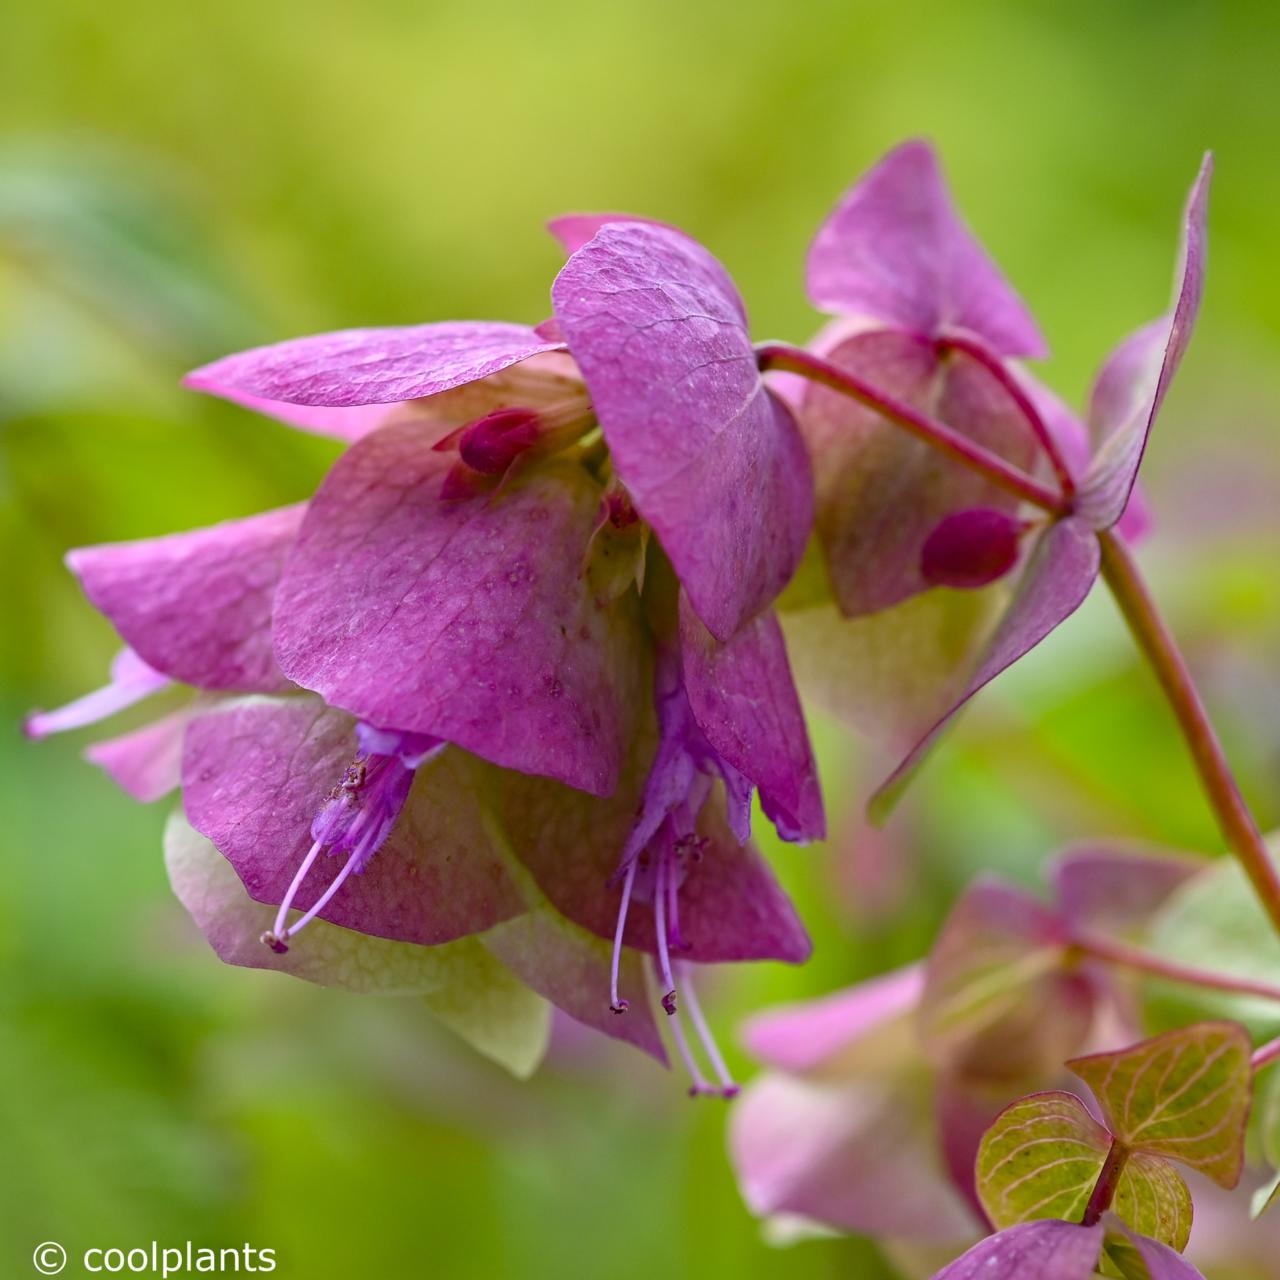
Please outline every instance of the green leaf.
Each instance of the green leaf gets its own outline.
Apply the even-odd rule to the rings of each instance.
[[[1173,960],[1232,976],[1280,984],[1280,938],[1262,908],[1244,871],[1233,859],[1223,859],[1207,867],[1175,892],[1153,920],[1150,947]],[[1217,1015],[1239,1019],[1258,1028],[1280,1027],[1280,1003],[1256,997],[1196,991],[1196,1002]]]
[[[1251,1217],[1255,1219],[1259,1217],[1280,1198],[1280,1171],[1278,1171],[1273,1178],[1254,1193],[1251,1204]]]
[[[306,943],[278,956],[258,941],[260,934],[271,926],[276,908],[251,900],[233,868],[210,841],[192,828],[180,811],[170,815],[165,833],[165,858],[173,890],[224,962],[280,971],[311,982],[357,993],[423,997],[441,1020],[476,1049],[519,1076],[529,1075],[540,1060],[547,1042],[549,1009],[537,995],[527,991],[476,937],[430,947],[372,937],[317,919],[308,927]]]
[[[1070,1093],[1055,1091],[1028,1096],[1006,1108],[987,1131],[980,1146],[975,1168],[979,1200],[994,1225],[1001,1230],[1025,1221],[1046,1218],[1080,1221],[1112,1145],[1112,1135],[1090,1115],[1081,1100]],[[1180,1250],[1186,1245],[1192,1218],[1191,1196],[1179,1173],[1164,1159],[1134,1151],[1123,1168],[1112,1205],[1113,1211],[1136,1230]]]
[[[1251,1215],[1256,1219],[1280,1198],[1280,1067],[1275,1067],[1265,1072],[1265,1082],[1261,1088],[1255,1108],[1262,1154],[1264,1158],[1276,1171],[1275,1176],[1255,1192],[1252,1200]]]
[[[1116,1052],[1091,1055],[1066,1063],[1093,1091],[1115,1136],[1132,1149],[1179,1160],[1229,1189],[1238,1183],[1243,1167],[1245,1130],[1252,1096],[1251,1041],[1245,1029],[1237,1023],[1207,1022],[1180,1029]]]

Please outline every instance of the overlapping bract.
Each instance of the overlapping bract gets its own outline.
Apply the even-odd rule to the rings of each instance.
[[[1124,342],[1101,369],[1084,424],[1012,360],[1046,354],[1036,322],[954,211],[930,147],[910,142],[851,189],[816,237],[807,266],[810,298],[834,320],[814,345],[830,361],[1062,492],[1055,509],[1041,513],[833,388],[761,377],[743,303],[722,265],[674,227],[619,215],[570,216],[552,224],[570,256],[551,289],[554,317],[538,326],[472,321],[324,334],[230,356],[190,375],[189,384],[347,445],[310,503],[166,538],[73,551],[68,563],[127,644],[105,691],[29,723],[35,734],[85,723],[172,684],[189,697],[156,722],[89,749],[91,757],[142,800],[182,784],[185,819],[171,827],[171,865],[179,892],[223,958],[373,990],[380,960],[457,1017],[459,993],[485,983],[504,1000],[516,979],[586,1022],[663,1055],[644,989],[643,957],[652,956],[668,1014],[692,963],[807,956],[802,925],[749,840],[752,796],[784,840],[812,841],[825,831],[816,771],[783,635],[797,646],[800,670],[845,687],[859,717],[889,723],[907,755],[874,802],[884,812],[956,709],[1059,625],[1084,599],[1099,572],[1099,536],[1114,528],[1132,536],[1145,518],[1133,490],[1148,436],[1189,339],[1203,286],[1207,160],[1189,199],[1172,312]],[[935,1153],[952,1209],[905,1197],[904,1229],[968,1230],[971,1155],[994,1103],[989,1084],[1041,1073],[1076,1048],[1108,994],[1098,976],[1063,963],[1070,907],[1045,908],[1001,886],[983,886],[961,904],[923,978],[901,977],[930,1048],[924,1076],[878,1081],[877,1125],[903,1089],[931,1090],[943,1141]],[[814,1153],[753,1176],[761,1208],[801,1212],[828,1184],[866,1135],[831,1123]],[[833,1067],[822,1053],[774,1090],[800,1136],[836,1105],[809,1087]],[[954,987],[1011,953],[1032,975],[956,1012]],[[774,611],[816,530],[825,583],[781,622]],[[418,949],[449,951],[470,976],[445,985]],[[835,1060],[862,1042],[866,1009],[833,1038]],[[310,922],[332,964],[291,942]],[[1028,1033],[1044,1005],[1058,1013],[1047,1039]],[[702,1037],[723,1092],[731,1090],[717,1050]],[[850,1225],[848,1199],[838,1196],[824,1216]],[[513,1021],[537,1027],[512,997]]]
[[[808,282],[814,304],[840,317],[819,336],[814,349],[829,361],[947,424],[1025,471],[1046,470],[1041,430],[1072,480],[1059,511],[1023,525],[1028,547],[1010,578],[986,589],[990,607],[966,609],[942,599],[934,608],[915,607],[912,597],[937,586],[939,532],[982,511],[1012,520],[1016,499],[825,385],[784,383],[813,454],[818,494],[817,526],[835,607],[850,620],[847,646],[822,605],[800,610],[786,619],[799,669],[817,694],[873,732],[889,726],[889,746],[910,749],[873,801],[872,813],[884,815],[953,715],[979,690],[1041,641],[1083,602],[1099,572],[1098,534],[1121,523],[1120,533],[1136,537],[1148,521],[1134,486],[1150,429],[1189,341],[1203,288],[1209,161],[1207,157],[1187,202],[1171,311],[1130,338],[1104,363],[1091,396],[1087,427],[1008,356],[1044,355],[1044,344],[1028,312],[953,212],[930,147],[912,142],[893,152],[851,190],[819,233],[810,255]],[[865,674],[841,665],[841,650],[873,658]],[[942,647],[926,633],[945,627],[951,643]],[[995,559],[1006,568],[1014,560],[1003,547]],[[974,587],[995,575],[974,573]],[[969,586],[960,573],[947,585]]]
[[[676,951],[682,974],[693,961],[805,958],[809,944],[797,917],[749,840],[752,791],[786,840],[815,840],[825,828],[815,766],[771,602],[795,571],[812,523],[812,483],[805,449],[788,410],[763,384],[733,282],[706,251],[671,227],[605,218],[592,224],[552,289],[557,319],[542,327],[471,322],[326,334],[231,356],[192,374],[188,384],[349,443],[310,503],[190,533],[72,552],[69,564],[128,645],[107,689],[86,703],[29,722],[35,734],[82,723],[175,683],[193,691],[181,710],[89,752],[133,794],[151,800],[181,782],[186,824],[173,827],[171,865],[177,889],[223,959],[363,988],[430,986],[439,966],[414,948],[449,949],[474,983],[520,980],[585,1022],[665,1056],[647,1001],[622,1019],[608,1012],[610,987],[646,994],[638,954]],[[671,864],[659,895],[639,884],[629,920],[617,881],[632,865]],[[635,815],[657,786],[664,797],[649,826]],[[208,864],[211,846],[235,868],[235,882]],[[426,977],[382,980],[371,970],[385,961],[391,971]],[[308,951],[303,926],[321,930],[322,943]]]

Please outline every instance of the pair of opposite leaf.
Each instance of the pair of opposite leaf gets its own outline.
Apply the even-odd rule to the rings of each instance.
[[[571,256],[552,287],[554,318],[540,326],[471,322],[340,332],[248,352],[200,369],[188,383],[349,445],[310,503],[192,533],[72,552],[70,567],[128,644],[105,691],[29,723],[34,734],[86,723],[177,681],[196,692],[188,704],[146,728],[91,748],[91,757],[146,800],[181,782],[187,817],[232,862],[250,898],[279,908],[253,964],[288,966],[289,907],[389,942],[432,945],[488,931],[531,909],[522,870],[565,926],[615,944],[589,975],[574,954],[531,957],[521,977],[575,1014],[605,986],[618,1010],[640,983],[633,953],[652,954],[668,1012],[689,962],[806,956],[808,943],[788,904],[747,842],[752,790],[784,840],[816,839],[825,829],[814,766],[773,603],[798,570],[815,515],[836,604],[849,616],[884,610],[923,591],[922,546],[948,515],[1010,506],[990,487],[828,391],[761,378],[742,303],[724,269],[699,245],[665,225],[610,217],[568,217],[553,226]],[[908,143],[853,189],[817,237],[808,273],[815,302],[849,316],[817,344],[832,360],[875,378],[1028,469],[1037,465],[1036,442],[1002,382],[964,350],[976,343],[996,360],[1043,351],[1031,319],[952,212],[929,148]],[[1080,602],[1098,570],[1095,535],[1124,513],[1148,429],[1189,333],[1202,276],[1205,170],[1193,193],[1175,315],[1137,334],[1106,366],[1094,394],[1095,457],[1086,465],[1083,428],[1026,375],[1017,373],[1081,475],[1072,511],[1039,532],[1014,594],[961,701],[1033,645]],[[658,1051],[639,1011],[627,1019],[587,1019]],[[936,643],[949,650],[944,693],[969,660],[945,630]],[[479,813],[472,830],[451,837],[471,803]],[[712,1065],[729,1088],[717,1051],[704,1035]]]

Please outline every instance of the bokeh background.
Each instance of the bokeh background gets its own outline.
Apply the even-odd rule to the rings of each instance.
[[[183,370],[240,346],[326,328],[456,317],[542,319],[559,253],[540,223],[565,209],[627,209],[679,223],[712,247],[738,277],[760,335],[804,339],[816,323],[800,290],[806,240],[839,192],[892,143],[921,132],[937,140],[962,208],[1040,316],[1056,353],[1044,376],[1077,404],[1111,342],[1164,307],[1182,198],[1205,147],[1217,150],[1209,292],[1200,328],[1149,458],[1160,531],[1144,553],[1265,823],[1280,820],[1280,176],[1276,6],[1208,0],[965,3],[512,3],[53,0],[0,7],[0,710],[12,731],[0,735],[0,1272],[27,1275],[31,1246],[172,1243],[274,1247],[282,1276],[868,1277],[891,1275],[868,1243],[833,1239],[773,1249],[742,1206],[724,1157],[724,1107],[686,1102],[675,1079],[611,1046],[563,1030],[541,1075],[521,1086],[449,1038],[414,1003],[365,1001],[218,965],[170,896],[158,848],[164,808],[138,809],[78,756],[82,741],[21,742],[19,717],[100,683],[114,643],[60,567],[69,546],[186,528],[305,497],[334,455],[332,446],[177,388]],[[1116,832],[1212,850],[1218,842],[1167,716],[1101,596],[969,714],[886,836],[868,835],[856,807],[876,778],[855,743],[829,725],[820,734],[837,835],[825,849],[772,851],[818,943],[811,965],[727,973],[708,994],[724,1040],[752,1007],[829,989],[919,954],[943,910],[977,868],[997,868],[1031,884],[1046,853],[1071,836]]]

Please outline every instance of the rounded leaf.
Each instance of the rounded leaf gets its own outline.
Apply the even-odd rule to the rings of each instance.
[[[1095,1094],[1114,1135],[1132,1149],[1179,1160],[1228,1189],[1237,1185],[1243,1168],[1245,1128],[1252,1098],[1251,1041],[1245,1029],[1235,1022],[1203,1022],[1162,1035],[1116,1052],[1089,1055],[1066,1064]]]
[[[1080,1222],[1112,1145],[1112,1134],[1089,1113],[1079,1098],[1069,1093],[1056,1091],[1031,1095],[1005,1108],[984,1136],[976,1162],[976,1188],[981,1203],[990,1220],[999,1228],[1045,1217]],[[1162,1158],[1132,1152],[1124,1166],[1112,1205],[1117,1216],[1140,1232],[1180,1249],[1185,1247],[1191,1227],[1192,1205],[1189,1191],[1177,1171]]]

